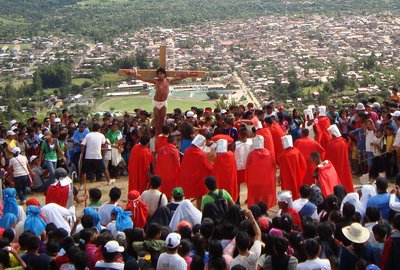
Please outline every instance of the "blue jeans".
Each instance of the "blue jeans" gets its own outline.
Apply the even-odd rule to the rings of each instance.
[[[14,179],[14,183],[17,194],[21,202],[25,201],[26,197],[26,190],[29,179],[29,177],[28,175],[24,175],[24,176],[15,177]]]
[[[57,167],[57,163],[55,162],[50,162],[52,161],[44,160],[46,168],[49,170],[49,179],[51,183],[53,183],[55,178],[55,170]]]

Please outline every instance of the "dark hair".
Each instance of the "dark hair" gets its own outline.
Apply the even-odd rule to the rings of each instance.
[[[388,233],[388,232],[385,225],[381,224],[377,224],[373,226],[372,231],[372,232],[380,237],[380,238],[385,239],[385,238]]]
[[[262,213],[258,205],[251,205],[249,208],[249,209],[252,213],[254,217],[256,220],[263,215],[262,214]]]
[[[352,204],[348,202],[346,202],[343,206],[343,211],[342,209],[343,217],[346,219],[351,219],[355,213],[355,206]]]
[[[330,195],[328,195],[325,200],[326,208],[327,211],[329,212],[335,210],[339,210],[338,201],[338,197],[332,194]]]
[[[201,234],[207,239],[211,238],[214,232],[214,223],[212,219],[210,218],[204,218],[201,223],[200,230]]]
[[[204,264],[204,258],[201,256],[196,255],[193,259],[191,263],[190,270],[204,270],[205,265]]]
[[[107,252],[107,249],[104,247],[102,248],[104,260],[106,262],[110,262],[114,261],[115,257],[120,253],[116,252]]]
[[[301,186],[299,192],[300,190],[300,194],[302,198],[308,198],[310,196],[311,192],[310,186],[306,184],[305,184]]]
[[[157,175],[153,175],[150,179],[150,184],[153,189],[156,189],[160,187],[161,185],[161,181],[162,183],[161,177]]]
[[[190,239],[192,235],[192,229],[188,226],[181,226],[178,231],[179,234],[181,235],[182,239]]]
[[[110,189],[109,196],[111,201],[116,201],[120,199],[121,195],[121,189],[117,187],[114,187]]]
[[[207,176],[205,179],[205,184],[208,190],[213,191],[217,189],[217,185],[216,180],[214,176]]]
[[[225,269],[227,268],[225,260],[223,257],[223,248],[220,242],[215,240],[211,242],[209,248],[209,257],[210,255],[209,262],[209,269],[211,270],[215,269],[216,270],[220,270]]]
[[[183,257],[191,251],[191,245],[189,241],[190,240],[185,239],[183,240],[182,240],[178,249],[178,254],[182,257]]]
[[[94,132],[95,132],[99,131],[101,127],[100,124],[96,123],[94,125],[93,123],[92,130]]]
[[[67,253],[70,248],[75,246],[75,243],[73,238],[69,236],[70,237],[67,237],[62,241],[61,246]]]
[[[315,238],[317,234],[317,224],[314,222],[307,221],[302,224],[303,232],[303,237],[306,239]]]
[[[377,177],[375,182],[377,191],[386,191],[388,187],[388,184],[387,179],[386,179],[382,177]]]
[[[156,238],[157,235],[161,232],[161,228],[160,224],[156,223],[151,223],[147,228],[146,235],[147,239],[152,239]]]
[[[9,268],[10,266],[10,259],[9,252],[3,249],[1,249],[0,252],[0,263],[3,264],[4,269]]]
[[[196,233],[193,238],[192,241],[194,250],[196,251],[196,254],[202,257],[204,257],[205,253],[205,243],[206,245],[205,237],[200,233]]]
[[[381,216],[381,214],[380,209],[374,206],[371,206],[366,209],[366,213],[365,214],[369,221],[370,222],[376,222],[380,220]]]
[[[396,230],[400,230],[400,213],[396,213],[398,214],[395,214],[392,220],[393,226]]]
[[[39,249],[40,242],[39,238],[35,235],[31,235],[27,238],[26,249],[28,251],[35,251]]]
[[[165,68],[159,67],[156,71],[156,73],[162,73],[162,74],[166,75],[166,71]]]
[[[238,264],[238,265],[233,266],[231,269],[232,270],[246,270],[246,267],[243,266]]]
[[[276,253],[277,254],[283,254],[287,251],[288,247],[289,244],[287,239],[279,236],[275,238],[274,243],[274,249]]]
[[[250,238],[247,232],[241,231],[239,231],[236,236],[236,244],[237,248],[241,251],[247,250],[249,246],[250,242]]]
[[[22,250],[26,250],[28,249],[27,246],[31,236],[35,236],[36,237],[34,233],[31,231],[24,231],[20,236],[18,239],[18,242],[20,246],[21,251]]]
[[[165,125],[164,124],[161,128],[162,133],[165,135],[169,134],[170,131],[169,126]]]
[[[329,247],[332,251],[334,256],[338,256],[341,250],[341,248],[337,241],[333,238],[333,234],[335,229],[335,225],[330,222],[326,222],[319,224],[317,228],[318,235],[321,241],[325,242]],[[327,257],[330,255],[326,253]]]
[[[311,258],[315,258],[318,254],[320,246],[320,245],[319,241],[313,238],[309,239],[308,238],[305,242],[305,250],[307,255]]]
[[[47,253],[51,255],[52,254],[56,255],[60,250],[61,247],[60,246],[59,242],[52,240],[53,241],[48,241],[46,245]]]
[[[84,229],[89,229],[93,227],[94,225],[94,221],[92,216],[87,214],[85,214],[82,216],[81,223]]]
[[[89,189],[89,195],[90,199],[94,202],[96,202],[100,201],[102,194],[101,190],[97,188],[93,188]]]
[[[85,229],[79,232],[79,240],[81,245],[82,245],[84,251],[84,245],[88,243],[90,243],[91,238],[92,238],[94,233],[93,230],[89,229]],[[85,242],[80,242],[83,240]]]
[[[141,145],[147,145],[149,143],[150,139],[150,137],[146,135],[144,135],[140,137],[139,142]]]
[[[10,243],[12,242],[15,236],[14,230],[10,229],[8,229],[4,231],[2,237],[3,239],[7,239]]]

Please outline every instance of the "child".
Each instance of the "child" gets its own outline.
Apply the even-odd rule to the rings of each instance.
[[[94,208],[97,212],[101,206],[101,202],[100,200],[102,195],[101,190],[100,190],[96,188],[91,188],[89,191],[89,198],[90,202],[88,206]]]
[[[372,229],[374,236],[374,237],[377,242],[378,243],[371,244],[373,252],[373,257],[374,255],[376,265],[380,265],[381,256],[383,252],[384,247],[387,234],[387,230],[385,226],[385,225],[377,223]]]
[[[395,177],[394,168],[397,168],[396,167],[394,163],[394,159],[393,146],[395,136],[394,135],[394,130],[393,126],[389,125],[385,125],[384,129],[385,133],[386,145],[386,152],[384,157],[385,159],[385,166],[386,178],[392,178],[394,175]]]
[[[102,226],[107,226],[107,225],[111,220],[111,212],[117,204],[121,196],[121,191],[118,187],[114,187],[110,189],[109,195],[110,199],[109,202],[105,203],[99,208],[98,212],[100,216],[100,221]]]
[[[378,129],[372,139],[370,145],[371,143],[372,153],[373,153],[372,166],[370,173],[370,178],[376,178],[379,174],[381,172],[385,171],[385,162],[383,154],[385,153],[386,147],[386,141],[383,135],[383,130],[379,129]]]

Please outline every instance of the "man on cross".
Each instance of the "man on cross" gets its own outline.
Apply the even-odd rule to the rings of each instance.
[[[190,73],[184,74],[180,74],[180,76],[172,77],[167,77],[167,71],[163,68],[158,68],[156,71],[157,79],[148,78],[144,78],[140,73],[138,73],[136,68],[133,68],[131,74],[127,74],[148,83],[154,84],[156,92],[153,99],[152,103],[154,116],[155,120],[156,134],[160,134],[162,125],[164,125],[165,118],[167,109],[167,100],[169,93],[169,85],[174,82],[180,80],[190,77]]]

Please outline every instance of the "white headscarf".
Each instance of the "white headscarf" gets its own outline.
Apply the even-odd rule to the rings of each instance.
[[[377,194],[376,191],[376,187],[373,185],[363,185],[361,189],[361,193],[362,193],[360,201],[365,209],[367,208],[367,204],[369,199]]]
[[[366,209],[365,208],[359,199],[359,194],[355,192],[352,193],[348,193],[344,198],[341,205],[340,211],[343,211],[343,207],[346,202],[350,203],[353,205],[354,205],[356,211],[360,213],[363,220],[365,213]]]
[[[66,220],[66,218],[73,216],[73,212],[55,203],[51,203],[46,205],[41,208],[41,211],[45,219],[47,224],[52,223],[54,223],[57,228],[62,228],[66,230],[69,234],[71,232],[71,228],[69,224]]]
[[[192,204],[190,200],[185,200],[180,203],[175,212],[170,222],[169,226],[172,231],[176,230],[179,223],[184,220],[189,222],[193,226],[197,224],[201,224],[202,213]]]
[[[287,191],[282,191],[278,192],[278,196],[277,197],[278,202],[286,202],[288,204],[288,208],[293,208],[293,199],[291,191],[285,190]]]

